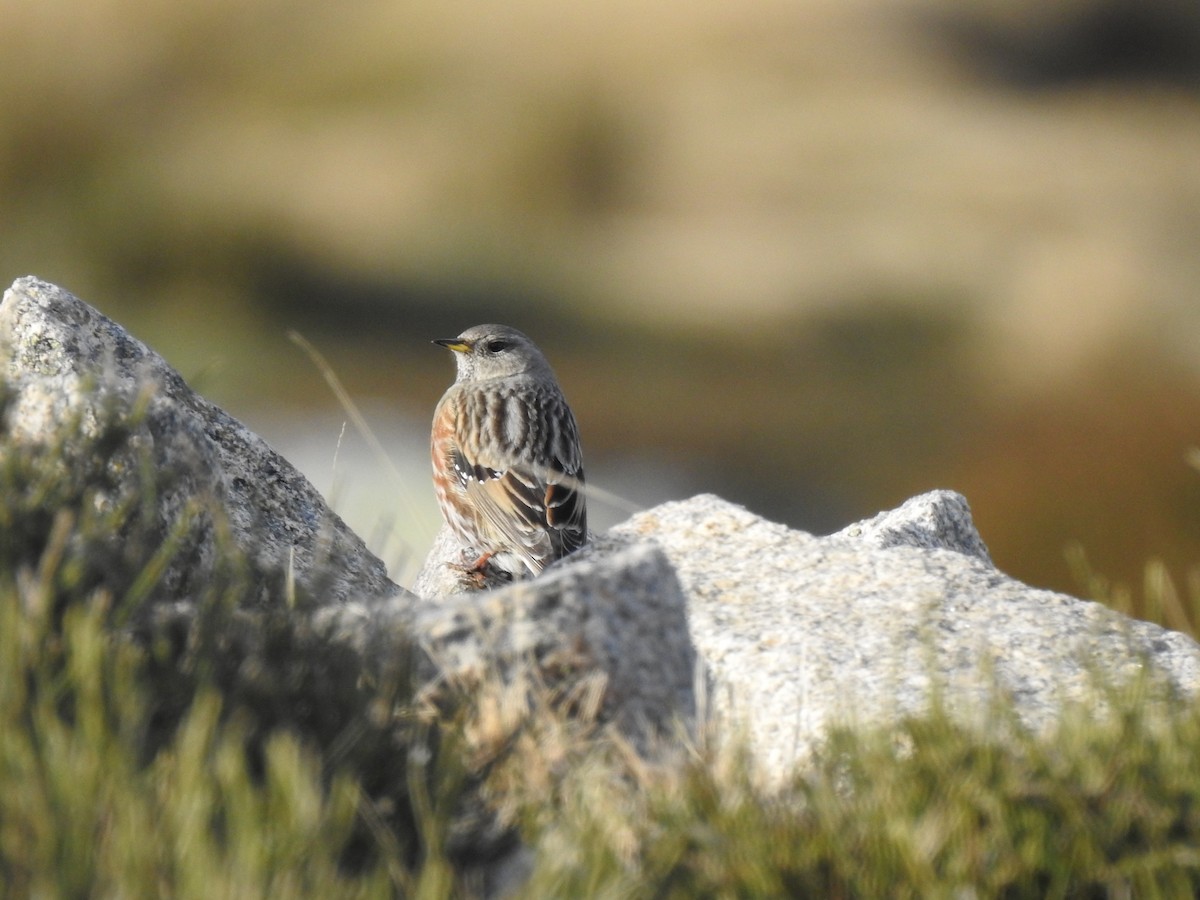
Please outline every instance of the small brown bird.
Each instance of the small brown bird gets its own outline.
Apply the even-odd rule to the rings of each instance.
[[[457,379],[441,398],[434,414],[431,445],[435,491],[444,518],[463,544],[464,559],[470,570],[481,574],[490,563],[517,578],[539,574],[545,566],[584,545],[587,535],[584,477],[576,422],[547,360],[525,334],[504,325],[478,325],[453,338],[433,342],[456,352]]]

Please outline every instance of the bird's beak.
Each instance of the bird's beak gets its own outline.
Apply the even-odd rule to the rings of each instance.
[[[467,353],[472,349],[473,343],[459,338],[453,338],[449,339],[437,339],[431,342],[458,353]]]

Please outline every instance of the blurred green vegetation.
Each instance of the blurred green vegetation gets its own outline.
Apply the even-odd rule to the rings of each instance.
[[[1073,710],[1052,740],[1021,734],[1002,739],[965,732],[940,712],[914,718],[885,733],[835,732],[811,771],[768,795],[747,776],[744,759],[716,765],[710,758],[696,759],[680,771],[646,773],[637,784],[614,786],[600,766],[571,774],[559,809],[544,816],[530,896],[784,897],[1127,896],[1192,896],[1200,883],[1200,821],[1196,815],[1195,744],[1198,722],[1195,708],[1146,712],[1147,696],[1124,696],[1110,717],[1096,717],[1094,710]]]
[[[9,0],[0,27],[0,283],[29,272],[61,284],[123,323],[235,416],[274,406],[331,408],[333,398],[283,333],[297,327],[320,347],[357,399],[383,402],[422,429],[450,372],[428,341],[490,319],[524,328],[549,352],[581,421],[593,482],[620,491],[634,460],[677,476],[668,490],[711,490],[800,528],[829,531],[934,486],[965,492],[998,565],[1032,584],[1078,591],[1065,549],[1080,543],[1120,581],[1135,584],[1149,555],[1179,569],[1200,559],[1196,492],[1181,456],[1197,440],[1200,247],[1200,14],[1189,0],[866,0],[857,4],[695,3],[571,7],[535,0],[454,7],[358,0],[342,5],[262,0],[181,5],[160,0],[76,0],[70,15],[31,0]]]

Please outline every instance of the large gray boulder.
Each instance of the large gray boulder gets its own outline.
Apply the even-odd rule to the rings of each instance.
[[[1185,696],[1200,691],[1200,645],[1182,634],[1127,617],[1099,604],[1026,585],[995,569],[961,494],[936,490],[830,536],[818,537],[775,524],[715,496],[704,495],[647,510],[608,531],[537,580],[486,593],[487,603],[505,606],[511,635],[501,642],[511,658],[518,621],[563,621],[559,584],[570,577],[573,630],[554,625],[560,647],[585,645],[581,623],[590,616],[628,622],[613,650],[596,658],[622,670],[621,684],[654,686],[652,722],[681,721],[705,730],[707,739],[745,741],[765,778],[778,780],[802,764],[833,726],[883,726],[901,716],[926,711],[935,697],[963,724],[988,727],[998,699],[1011,703],[1021,724],[1037,730],[1051,727],[1068,701],[1104,705],[1104,692],[1150,671]],[[458,556],[454,543],[437,543],[426,562],[426,592],[441,585],[457,592],[464,585],[436,572]],[[454,629],[445,621],[446,633],[471,646],[468,651],[442,651],[442,659],[481,659],[480,646],[498,646],[478,628]],[[631,556],[662,561],[643,569],[635,601],[615,586],[615,574]],[[465,622],[476,601],[463,595],[427,601],[427,622],[438,620],[437,603],[450,604],[457,621]],[[523,636],[527,645],[545,636],[538,624]],[[699,679],[682,670],[694,652]],[[517,596],[529,617],[511,614]],[[673,613],[681,589],[685,615]]]
[[[531,678],[574,690],[578,708],[602,721],[616,722],[626,734],[642,739],[673,735],[677,724],[686,727],[693,721],[696,657],[687,626],[686,598],[666,556],[650,543],[641,543],[574,560],[572,565],[551,568],[535,581],[520,581],[504,589],[461,595],[421,606],[414,623],[416,637],[438,670],[478,680],[497,672],[507,684]]]
[[[1188,636],[1129,618],[1099,604],[1028,586],[995,569],[973,524],[965,498],[950,491],[934,491],[828,537],[816,537],[775,524],[712,495],[650,509],[611,530],[610,538],[647,542],[663,551],[684,591],[691,637],[708,676],[708,708],[717,734],[745,739],[767,778],[781,778],[802,763],[832,725],[885,725],[903,715],[927,710],[934,696],[964,724],[987,727],[999,694],[1011,702],[1021,723],[1036,730],[1051,727],[1067,702],[1091,703],[1101,710],[1105,689],[1126,683],[1149,670],[1185,696],[1200,690],[1200,646]]]
[[[387,577],[384,565],[326,504],[306,477],[235,419],[194,392],[161,357],[108,318],[63,289],[32,277],[18,279],[0,301],[0,376],[11,395],[1,428],[4,439],[55,448],[71,466],[95,463],[79,456],[96,452],[90,438],[113,426],[133,428],[121,447],[146,451],[163,488],[155,499],[164,532],[169,532],[181,517],[215,504],[229,521],[233,543],[247,555],[264,585],[284,572],[322,602],[340,603],[349,598],[397,597],[399,589]],[[217,553],[217,536],[211,527],[194,529],[195,545],[177,556],[161,580],[160,595],[178,600],[198,593]],[[129,489],[138,489],[139,460],[126,457],[111,466]]]

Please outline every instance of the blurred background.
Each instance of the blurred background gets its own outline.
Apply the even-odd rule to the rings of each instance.
[[[829,532],[936,486],[963,491],[999,567],[1031,583],[1081,593],[1080,553],[1111,581],[1138,586],[1152,557],[1182,576],[1200,559],[1200,475],[1186,460],[1200,433],[1200,5],[1193,0],[697,0],[676,2],[206,0],[73,0],[69,4],[0,0],[0,283],[31,273],[71,289],[155,347],[195,385],[298,464],[407,585],[439,523],[426,461],[429,417],[454,368],[432,340],[490,320],[523,328],[547,351],[581,423],[590,481],[627,502],[593,500],[592,519],[601,528],[639,507],[708,490],[803,530]],[[387,450],[383,461],[354,430],[317,367],[286,335],[294,328],[327,358]]]

